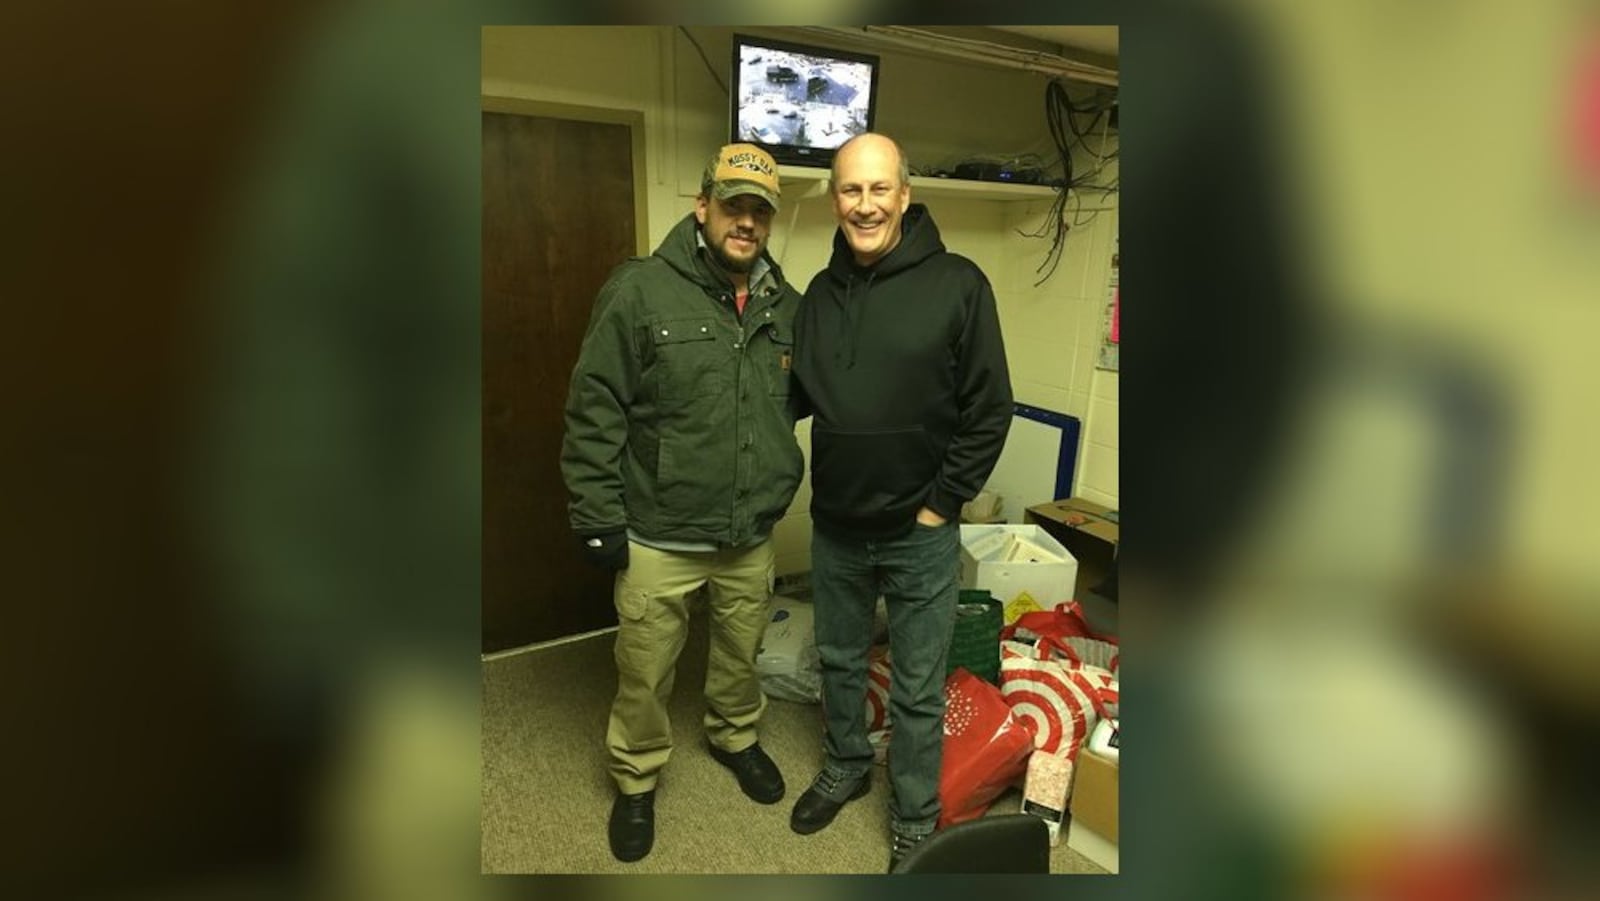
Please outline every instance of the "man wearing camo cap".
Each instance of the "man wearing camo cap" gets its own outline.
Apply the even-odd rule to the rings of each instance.
[[[599,292],[567,399],[562,471],[570,495],[569,516],[583,553],[595,564],[616,573],[613,599],[620,619],[615,651],[619,683],[607,730],[610,771],[618,789],[608,826],[611,851],[621,861],[639,860],[653,849],[655,788],[673,747],[667,705],[688,622],[687,595],[706,586],[711,628],[704,721],[709,755],[732,770],[743,793],[761,804],[775,804],[786,792],[780,770],[757,743],[757,725],[766,705],[754,664],[769,616],[774,570],[770,531],[787,510],[802,476],[803,459],[795,438],[791,378],[794,318],[800,297],[765,251],[772,219],[781,199],[776,166],[770,154],[750,143],[723,146],[706,166],[693,211],[673,228],[650,257],[634,257],[616,268]]]

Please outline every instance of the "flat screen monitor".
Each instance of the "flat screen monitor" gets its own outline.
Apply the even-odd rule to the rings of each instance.
[[[762,145],[782,165],[830,166],[834,151],[852,136],[872,130],[875,118],[877,81],[880,63],[877,56],[735,34],[733,38],[733,85],[731,91],[731,140]]]

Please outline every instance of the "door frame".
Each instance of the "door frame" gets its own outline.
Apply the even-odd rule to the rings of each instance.
[[[481,94],[481,112],[531,116],[610,124],[620,124],[629,127],[631,149],[636,240],[635,255],[648,255],[651,250],[648,213],[649,187],[645,157],[645,119],[643,111],[635,110],[586,106],[502,95]]]
[[[625,125],[629,130],[635,221],[635,255],[648,255],[653,248],[648,229],[649,184],[645,157],[644,112],[636,110],[594,107],[486,93],[480,95],[481,112],[542,117],[575,121]],[[480,660],[485,662],[615,631],[618,626],[610,626],[598,630],[553,638],[491,652],[480,652]]]

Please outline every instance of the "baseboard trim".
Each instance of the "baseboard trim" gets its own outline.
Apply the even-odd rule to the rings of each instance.
[[[519,655],[527,652],[550,648],[618,631],[617,625],[601,629],[522,646],[489,653],[481,655],[481,662],[489,662]]]

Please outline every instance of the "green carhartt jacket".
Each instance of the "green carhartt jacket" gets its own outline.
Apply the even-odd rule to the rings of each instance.
[[[802,476],[803,460],[795,438],[791,386],[794,317],[801,298],[768,257],[771,273],[752,288],[742,319],[736,312],[731,284],[704,260],[697,244],[697,222],[692,214],[676,225],[652,256],[632,258],[617,267],[599,293],[569,386],[561,467],[570,494],[569,521],[577,534],[591,535],[629,528],[644,538],[744,547],[761,542],[788,508]]]

